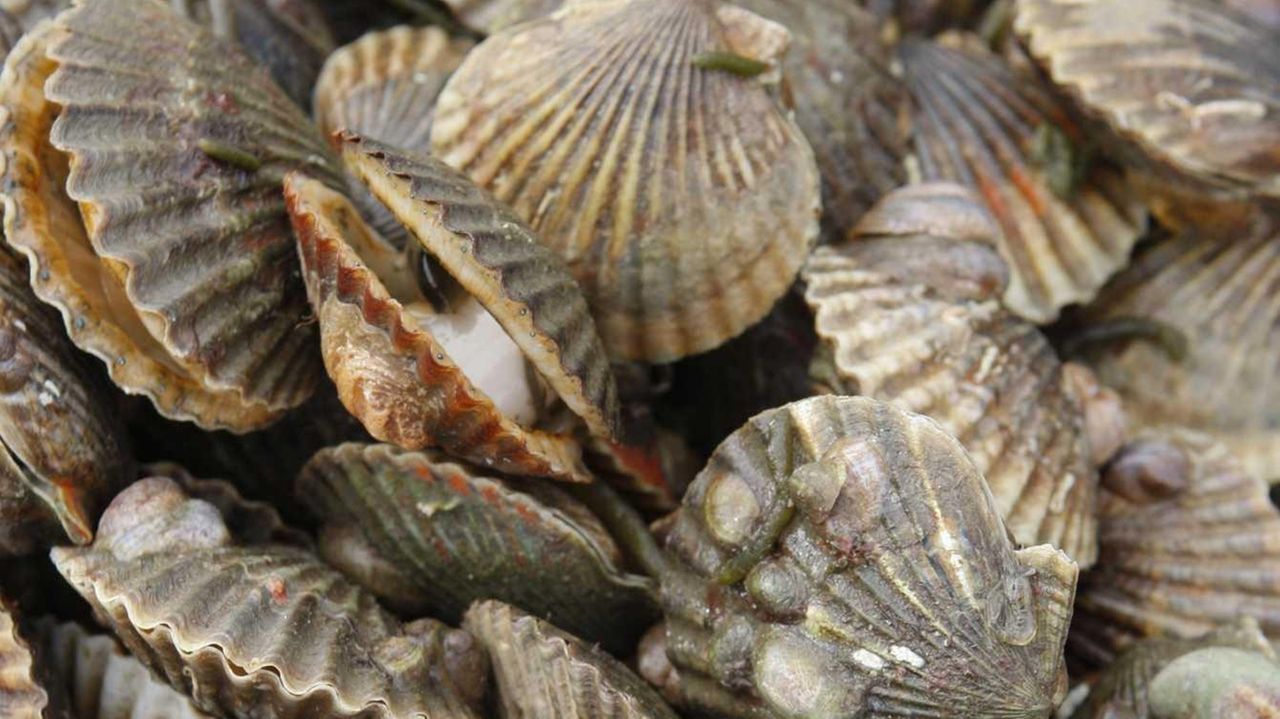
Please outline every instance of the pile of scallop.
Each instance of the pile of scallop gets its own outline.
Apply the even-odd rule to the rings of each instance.
[[[1241,719],[1280,718],[1280,521],[1269,484],[1280,481],[1280,5],[1273,0],[494,0],[0,0],[0,211],[0,717],[7,719],[869,719],[874,718]]]

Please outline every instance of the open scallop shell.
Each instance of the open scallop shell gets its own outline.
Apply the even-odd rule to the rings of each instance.
[[[1012,276],[1003,299],[1008,309],[1036,323],[1052,321],[1064,305],[1090,300],[1107,278],[1126,263],[1130,250],[1145,227],[1145,214],[1140,198],[1128,188],[1120,171],[1096,162],[1085,171],[1076,166],[1085,138],[1061,106],[1032,76],[1015,73],[995,55],[978,46],[976,39],[962,47],[948,47],[929,40],[909,39],[899,47],[905,78],[915,103],[915,154],[922,180],[959,182],[975,189],[1004,231],[997,239]],[[1070,149],[1036,151],[1037,136],[1064,138]]]
[[[432,132],[432,151],[510,205],[567,263],[586,295],[611,357],[662,363],[714,348],[762,318],[789,287],[818,231],[821,186],[813,155],[799,128],[776,103],[762,82],[776,71],[752,79],[694,64],[707,53],[728,52],[773,68],[788,39],[783,28],[742,9],[705,0],[613,0],[569,3],[553,14],[497,33],[473,50],[440,94]]]
[[[8,602],[0,598],[0,715],[9,719],[46,719],[46,711],[50,706],[50,698],[38,669],[35,651],[29,638],[21,632],[15,612]]]
[[[1083,661],[1102,665],[1137,638],[1152,635],[1192,638],[1243,616],[1253,616],[1270,639],[1280,638],[1280,512],[1269,502],[1266,483],[1248,475],[1224,447],[1208,437],[1184,428],[1145,429],[1119,454],[1104,474],[1100,502],[1100,552],[1098,564],[1081,578],[1069,643],[1071,653]]]
[[[821,346],[814,367],[817,381],[836,394],[864,394],[931,417],[961,442],[984,477],[1011,532],[1021,545],[1052,543],[1085,568],[1096,559],[1096,469],[1092,466],[1081,403],[1068,386],[1062,366],[1045,337],[1032,325],[1007,312],[998,301],[1006,272],[993,244],[1000,232],[970,192],[953,184],[909,186],[888,195],[866,216],[845,245],[818,248],[803,272]]]
[[[33,296],[27,282],[25,264],[7,248],[0,248],[0,554],[19,554],[66,539],[81,545],[91,540],[97,516],[112,493],[132,479],[132,460],[126,438],[114,415],[115,398],[67,339],[57,313]]]
[[[217,511],[205,501],[188,499],[171,480],[148,478],[122,492],[104,514],[95,543],[88,548],[55,548],[52,559],[62,574],[92,605],[97,617],[112,628],[131,652],[177,689],[190,693],[197,708],[222,716],[301,719],[305,717],[476,717],[485,679],[483,654],[470,636],[428,619],[404,625],[378,606],[374,598],[302,550],[281,545],[237,546]]]
[[[674,565],[661,577],[669,656],[678,671],[683,703],[700,710],[733,717],[964,716],[1045,717],[1067,689],[1062,654],[1078,569],[1064,554],[1048,546],[1015,549],[982,478],[960,445],[931,420],[867,398],[817,397],[760,414],[724,441],[691,487],[666,541]]]
[[[1280,197],[1280,66],[1278,54],[1260,49],[1280,46],[1280,31],[1258,22],[1220,2],[1205,0],[1022,0],[1017,3],[1015,29],[1054,82],[1070,94],[1087,114],[1102,121],[1127,147],[1157,169],[1202,188],[1216,189],[1224,193]]]
[[[475,603],[467,612],[465,626],[486,648],[492,661],[501,701],[501,716],[505,719],[677,719],[675,712],[642,680],[616,659],[549,623],[499,601],[490,600]]]
[[[302,320],[307,311],[279,182],[288,169],[303,167],[340,183],[321,138],[272,81],[237,50],[154,2],[98,0],[65,12],[53,23],[28,34],[7,60],[0,93],[7,115],[0,136],[4,162],[6,239],[28,257],[36,296],[59,308],[74,343],[105,361],[115,382],[129,392],[147,395],[166,416],[239,431],[262,426],[307,398],[318,375],[314,328]]]
[[[297,484],[298,496],[330,525],[354,525],[375,554],[392,564],[416,592],[420,611],[454,623],[474,600],[492,598],[512,603],[533,614],[551,619],[559,626],[620,653],[628,653],[643,630],[657,618],[656,604],[649,579],[622,571],[619,548],[589,510],[554,486],[485,477],[436,453],[407,452],[387,445],[348,444],[319,452],[304,469]]]

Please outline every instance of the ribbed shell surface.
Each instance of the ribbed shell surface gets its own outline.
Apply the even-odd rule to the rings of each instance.
[[[493,34],[513,25],[546,15],[558,9],[564,4],[564,0],[443,0],[444,4],[450,8],[454,15],[469,27],[486,34]]]
[[[662,578],[668,654],[677,669],[684,703],[720,715],[740,717],[1046,717],[1066,692],[1062,653],[1074,592],[1077,568],[1064,554],[1047,546],[1015,550],[980,474],[960,446],[933,421],[867,398],[817,397],[761,413],[725,440],[693,483],[666,539],[674,565]]]
[[[1014,28],[1054,82],[1071,95],[1086,113],[1103,121],[1128,146],[1167,173],[1200,186],[1232,193],[1280,197],[1280,66],[1280,54],[1268,50],[1280,44],[1280,29],[1255,21],[1225,3],[1204,0],[1018,0]]]
[[[50,700],[37,669],[34,651],[28,638],[19,632],[17,617],[12,608],[7,602],[0,600],[0,715],[10,719],[47,719],[45,710],[49,707]]]
[[[493,665],[501,700],[502,719],[677,719],[677,715],[652,688],[616,659],[551,624],[498,601],[484,601],[474,604],[466,614],[465,628],[481,641],[489,653]]]
[[[551,15],[494,34],[470,54],[440,94],[432,133],[432,151],[510,205],[567,264],[583,288],[611,357],[662,363],[717,347],[763,317],[790,285],[818,231],[820,183],[813,154],[802,134],[757,79],[695,66],[695,58],[706,52],[731,50],[729,14],[748,36],[766,20],[705,0],[608,0],[570,3]]]
[[[1145,210],[1139,197],[1128,188],[1120,171],[1097,162],[1066,197],[1053,190],[1046,169],[1033,150],[1037,132],[1060,131],[1083,152],[1084,135],[1070,120],[1067,112],[1034,77],[1014,71],[975,42],[963,47],[948,47],[932,41],[915,39],[902,43],[899,53],[915,108],[914,148],[922,180],[964,183],[977,192],[1001,226],[1000,250],[1012,273],[1003,301],[1010,310],[1035,323],[1052,321],[1064,305],[1088,301],[1112,274],[1123,267],[1145,224]]]

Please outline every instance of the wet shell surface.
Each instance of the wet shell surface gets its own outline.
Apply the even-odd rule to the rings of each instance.
[[[133,468],[127,439],[112,413],[114,400],[103,380],[67,340],[57,313],[37,300],[28,287],[25,264],[6,248],[0,248],[0,475],[0,554],[21,554],[66,538],[79,545],[91,540],[97,516],[113,492],[132,479]]]
[[[571,3],[549,16],[503,30],[475,48],[441,92],[432,129],[432,151],[508,204],[569,266],[586,295],[610,355],[616,359],[667,362],[716,347],[762,318],[791,284],[818,231],[820,184],[813,154],[799,128],[776,103],[764,81],[777,77],[777,61],[787,44],[784,28],[739,8],[703,0],[610,0]],[[747,78],[713,66],[727,52],[768,73]]]
[[[476,705],[483,693],[484,656],[470,636],[428,619],[404,625],[378,606],[374,598],[302,550],[281,545],[237,546],[213,504],[187,498],[172,480],[144,479],[118,495],[103,517],[95,543],[87,548],[55,548],[52,559],[62,574],[91,604],[97,617],[113,629],[128,649],[177,689],[190,694],[199,709],[238,719],[288,717],[479,717]]]
[[[1086,113],[1102,121],[1133,151],[1161,171],[1185,181],[1231,194],[1280,197],[1280,55],[1262,50],[1280,45],[1280,29],[1266,26],[1218,1],[1202,0],[1023,0],[1017,3],[1015,29],[1054,82],[1071,95]]]
[[[951,36],[949,45],[913,38],[901,44],[899,55],[914,104],[915,133],[914,150],[921,180],[963,183],[977,192],[1000,225],[999,248],[1010,269],[1010,281],[1002,300],[1016,314],[1036,323],[1052,321],[1063,306],[1090,300],[1108,277],[1125,265],[1131,249],[1145,228],[1145,213],[1139,197],[1126,186],[1123,175],[1111,166],[1086,161],[1083,133],[1072,123],[1066,111],[1033,76],[1015,72],[971,36]]]
[[[1242,616],[1253,616],[1270,639],[1280,638],[1280,512],[1269,502],[1266,483],[1247,474],[1226,448],[1204,435],[1180,428],[1145,429],[1115,458],[1103,476],[1100,498],[1100,553],[1097,565],[1082,576],[1068,645],[1074,659],[1103,665],[1136,639],[1145,636],[1195,637]]]
[[[493,664],[503,719],[677,719],[675,712],[642,680],[623,664],[598,649],[544,621],[499,601],[484,601],[475,603],[467,613],[464,625],[485,647]]]
[[[1063,367],[1045,337],[1032,325],[1006,311],[999,301],[1007,274],[993,243],[1000,233],[973,194],[956,184],[911,185],[886,196],[863,220],[845,245],[818,248],[805,268],[806,295],[822,345],[812,370],[820,386],[833,393],[866,395],[933,418],[965,447],[990,489],[999,512],[1020,545],[1052,543],[1086,568],[1096,559],[1096,469],[1092,466],[1081,404],[1067,384]]]
[[[269,78],[238,51],[158,3],[100,0],[77,7],[25,37],[8,59],[0,89],[7,116],[0,133],[5,179],[6,240],[27,255],[36,296],[58,307],[74,343],[105,361],[115,382],[128,392],[148,395],[162,414],[206,427],[242,431],[264,425],[307,398],[321,369],[314,356],[315,328],[301,321],[307,308],[279,183],[287,169],[304,167],[338,183],[321,137]]]
[[[556,487],[534,481],[505,480],[483,476],[436,453],[407,452],[387,445],[347,444],[320,452],[305,467],[298,481],[298,495],[332,528],[352,526],[378,557],[394,566],[409,587],[393,587],[397,595],[412,594],[417,600],[417,612],[456,623],[473,600],[491,598],[506,601],[592,642],[599,642],[622,655],[631,651],[641,631],[657,618],[655,594],[649,579],[623,571],[618,548],[591,511]],[[339,546],[328,552],[321,550],[332,565],[343,567],[342,556],[353,556]]]
[[[1015,550],[982,478],[962,447],[933,421],[868,398],[817,397],[760,414],[724,441],[691,487],[665,541],[674,565],[662,578],[668,654],[679,673],[681,702],[695,709],[734,717],[965,716],[1045,717],[1067,689],[1062,652],[1078,569],[1064,554],[1046,545]]]
[[[20,630],[14,608],[0,598],[0,715],[9,719],[45,719],[45,710],[50,706],[50,698],[44,687],[36,665],[36,657],[30,641]]]

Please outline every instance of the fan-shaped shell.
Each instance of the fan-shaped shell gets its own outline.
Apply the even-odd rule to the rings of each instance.
[[[1086,346],[1085,358],[1103,381],[1122,395],[1129,415],[1137,425],[1181,424],[1212,434],[1239,455],[1251,473],[1267,481],[1280,476],[1280,218],[1260,215],[1254,225],[1235,235],[1190,231],[1143,246],[1131,266],[1111,283],[1085,313],[1086,327],[1131,319],[1153,320],[1173,328],[1186,339],[1186,357],[1175,357],[1158,344],[1138,340]]]
[[[471,53],[441,92],[432,129],[432,151],[512,207],[567,263],[586,295],[611,357],[662,363],[715,347],[762,318],[790,285],[818,231],[820,183],[812,152],[799,129],[776,104],[760,80],[694,64],[708,52],[728,52],[771,65],[786,45],[784,29],[738,8],[702,0],[611,0],[569,3],[552,15],[494,34]]]
[[[501,716],[505,719],[676,719],[677,715],[648,685],[624,665],[602,651],[546,622],[499,601],[477,602],[466,614],[465,628],[484,644],[491,658],[501,699]]]
[[[1280,198],[1280,68],[1280,56],[1265,49],[1280,46],[1280,31],[1258,22],[1220,2],[1206,0],[1023,0],[1017,3],[1015,29],[1055,83],[1069,93],[1086,113],[1103,121],[1134,153],[1150,161],[1156,168],[1196,185],[1235,194],[1258,194]]]
[[[19,629],[16,615],[7,602],[0,599],[0,715],[10,719],[45,719],[45,711],[50,705],[50,698],[44,686],[36,665],[35,653],[29,640]]]
[[[148,478],[122,492],[104,514],[95,543],[86,549],[55,548],[52,559],[65,578],[89,601],[99,619],[111,626],[130,651],[176,688],[190,694],[197,708],[237,719],[289,717],[475,717],[483,685],[483,657],[471,636],[427,619],[403,626],[364,592],[302,550],[280,545],[236,546],[213,505],[188,498],[170,480]]]
[[[1231,647],[1207,647],[1182,656],[1172,662],[1151,681],[1149,695],[1154,719],[1217,719],[1228,716],[1237,719],[1269,719],[1280,715],[1280,666],[1274,657]]]
[[[666,541],[674,566],[661,579],[668,628],[668,654],[677,668],[684,703],[720,715],[741,717],[958,716],[1046,717],[1065,692],[1062,646],[1070,616],[1077,569],[1063,553],[1044,545],[1016,551],[980,474],[960,446],[933,421],[867,398],[817,397],[760,414],[724,441],[691,487]]]
[[[1034,322],[1053,321],[1062,306],[1090,300],[1110,275],[1124,266],[1131,248],[1145,227],[1143,204],[1116,169],[1097,163],[1082,172],[1078,164],[1086,139],[1064,110],[1032,76],[1016,73],[975,41],[964,47],[947,47],[929,40],[909,39],[899,47],[905,80],[915,104],[915,155],[922,179],[959,182],[976,190],[1004,232],[996,237],[1011,274],[1003,301],[1010,310]],[[1064,138],[1073,149],[1054,151],[1036,150],[1037,136]]]
[[[354,525],[377,555],[392,564],[417,593],[419,612],[456,622],[474,599],[498,598],[539,616],[550,618],[559,626],[620,653],[630,652],[641,631],[656,619],[656,605],[649,580],[623,571],[618,547],[589,510],[554,486],[485,477],[436,453],[407,452],[387,445],[345,445],[319,452],[302,471],[297,486],[299,496],[331,525]]]
[[[468,26],[487,35],[496,33],[513,25],[547,15],[564,5],[564,0],[442,0],[455,16]]]
[[[1270,639],[1280,638],[1280,512],[1269,502],[1266,483],[1248,475],[1224,447],[1206,436],[1182,428],[1144,429],[1113,461],[1104,474],[1100,499],[1100,551],[1098,564],[1081,579],[1069,645],[1074,657],[1100,664],[1110,661],[1117,651],[1143,636],[1195,637],[1242,616],[1254,616]]]
[[[1021,545],[1052,543],[1085,567],[1096,559],[1096,471],[1091,463],[1083,413],[1051,346],[1035,327],[1005,311],[998,300],[1006,271],[992,244],[1000,233],[971,193],[953,184],[911,186],[887,195],[863,221],[846,245],[819,248],[805,266],[806,294],[822,344],[814,369],[818,381],[837,394],[864,394],[931,417],[963,445],[984,477],[1012,534]]]

